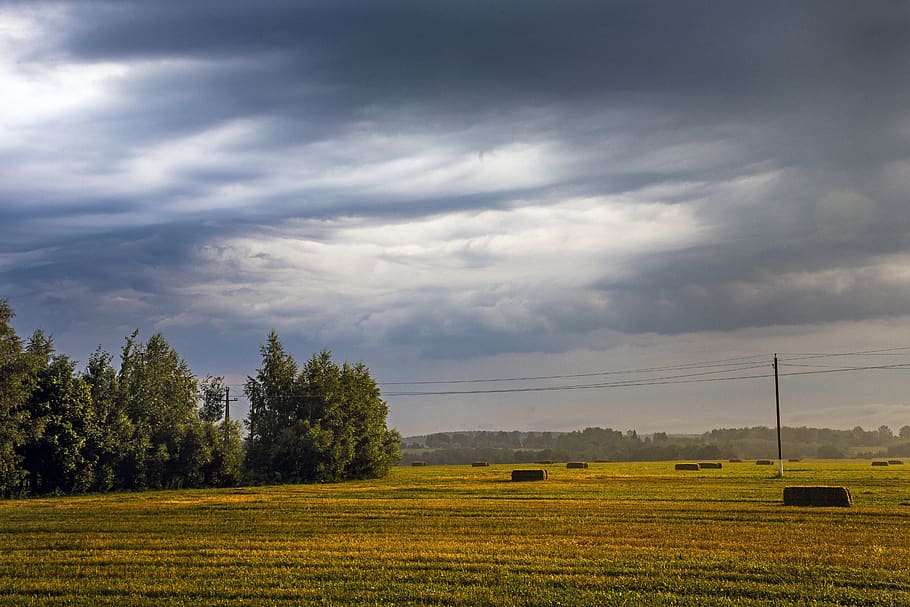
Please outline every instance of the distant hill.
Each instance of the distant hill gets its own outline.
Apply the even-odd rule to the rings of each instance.
[[[544,460],[561,461],[575,460],[592,461],[649,461],[691,459],[764,459],[777,457],[777,436],[775,428],[758,427],[714,429],[699,435],[683,435],[660,432],[642,436],[633,430],[623,432],[607,428],[590,428],[568,432],[486,431],[457,431],[405,437],[402,441],[402,463],[407,464],[417,460],[437,464],[462,464],[480,460],[496,463],[520,463]],[[782,427],[781,434],[783,457],[787,459],[814,458],[830,459],[850,457],[910,457],[910,426],[903,426],[897,434],[885,425],[876,430],[868,430],[858,427],[851,430],[799,427]]]

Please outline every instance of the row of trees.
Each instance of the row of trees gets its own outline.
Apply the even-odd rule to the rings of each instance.
[[[262,348],[263,362],[255,378],[249,378],[244,389],[251,401],[248,439],[243,442],[240,422],[222,420],[225,389],[223,378],[209,376],[200,381],[160,333],[140,342],[137,331],[127,337],[121,351],[119,369],[114,367],[112,355],[98,348],[80,372],[71,358],[55,351],[53,340],[39,329],[23,342],[10,325],[14,313],[6,302],[0,299],[0,496],[188,487],[227,486],[245,482],[331,481],[384,475],[398,459],[400,436],[386,427],[387,407],[364,364],[335,365],[328,350],[314,356],[299,373],[294,359],[285,353],[274,330]]]
[[[896,433],[885,424],[874,430],[865,430],[859,425],[850,430],[803,427],[783,427],[780,432],[784,458],[815,457],[829,459],[852,457],[910,456],[910,426],[904,425]],[[715,429],[702,435],[701,440],[719,445],[725,450],[738,452],[744,457],[768,457],[768,453],[776,454],[777,444],[776,429],[759,426],[747,428]]]
[[[460,464],[481,460],[497,463],[518,463],[545,460],[564,461],[568,460],[653,461],[681,459],[715,459],[726,457],[725,452],[716,445],[688,438],[678,437],[671,438],[662,433],[641,438],[634,429],[624,432],[608,428],[590,427],[583,430],[568,432],[491,432],[487,431],[428,434],[421,444],[413,442],[406,444],[405,463],[418,460],[441,464],[445,463]]]
[[[405,444],[404,463],[418,460],[434,463],[462,464],[477,460],[501,463],[517,463],[541,460],[581,460],[650,461],[689,459],[772,458],[777,455],[777,435],[775,429],[766,427],[716,429],[698,436],[675,436],[660,432],[642,437],[633,430],[623,432],[607,428],[587,428],[581,431],[565,432],[473,431],[429,434],[420,440],[410,439]],[[850,431],[801,427],[782,427],[783,455],[787,458],[817,457],[822,458],[897,456],[910,456],[910,426],[904,426],[896,433],[886,426],[867,431],[858,426]]]
[[[412,447],[445,448],[461,449],[466,448],[481,449],[560,450],[596,450],[601,452],[615,450],[624,450],[650,442],[650,438],[641,439],[635,430],[630,430],[625,433],[609,428],[590,427],[580,431],[564,432],[542,431],[468,431],[435,433],[426,435],[421,442],[408,444]]]
[[[52,339],[39,329],[23,343],[9,324],[14,315],[6,302],[0,300],[0,492],[3,496],[174,487],[224,486],[240,480],[242,457],[240,425],[234,422],[218,422],[198,409],[199,392],[197,381],[187,365],[159,333],[142,343],[135,332],[125,339],[119,370],[114,368],[112,355],[98,348],[80,373],[68,355],[56,353]]]
[[[276,332],[272,331],[261,349],[262,364],[255,377],[248,378],[244,390],[250,402],[248,422],[247,462],[250,473],[255,480],[273,482],[337,481],[351,479],[383,477],[399,460],[400,434],[386,427],[388,408],[368,370],[363,363],[338,365],[332,361],[331,353],[326,350],[312,356],[300,370],[291,355],[285,352]]]

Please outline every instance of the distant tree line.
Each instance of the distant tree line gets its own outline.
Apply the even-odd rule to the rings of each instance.
[[[607,428],[587,428],[580,431],[560,432],[478,431],[433,433],[419,439],[405,439],[403,463],[419,461],[436,464],[463,464],[480,460],[495,463],[524,463],[543,460],[564,461],[575,460],[598,461],[647,461],[715,459],[754,459],[777,458],[777,429],[764,427],[718,429],[695,436],[676,436],[661,432],[641,437],[634,429],[624,432]],[[863,430],[860,426],[850,430],[837,430],[801,427],[783,427],[781,433],[782,450],[784,458],[819,458],[828,459],[852,457],[910,456],[910,426],[904,426],[896,433],[885,425],[876,430]]]
[[[784,458],[813,458],[828,459],[851,458],[867,458],[885,456],[910,456],[910,425],[904,425],[896,432],[883,424],[877,430],[865,430],[859,425],[850,430],[803,427],[781,427],[781,440]],[[777,453],[777,429],[760,426],[756,427],[733,429],[715,429],[702,435],[701,440],[717,445],[727,451],[734,451],[747,458],[768,457]]]
[[[127,337],[121,350],[119,368],[115,368],[113,356],[100,348],[90,356],[82,371],[67,355],[56,352],[52,338],[39,329],[23,341],[10,325],[14,313],[6,301],[0,299],[0,497],[191,487],[221,487],[247,482],[332,481],[385,475],[398,460],[400,435],[386,427],[387,407],[364,364],[335,364],[327,350],[313,357],[299,373],[293,359],[285,353],[274,330],[262,350],[263,362],[255,378],[249,378],[244,388],[252,404],[245,441],[240,422],[223,419],[225,386],[223,378],[207,376],[200,381],[160,333],[142,343],[136,331]]]
[[[681,459],[717,459],[727,456],[718,446],[687,438],[673,438],[661,433],[642,438],[634,429],[624,432],[608,428],[590,427],[583,430],[568,432],[469,432],[439,433],[427,435],[422,444],[406,443],[402,463],[420,460],[436,464],[449,463],[458,464],[481,460],[493,463],[520,463],[544,460],[563,461],[573,460],[596,461],[655,461]]]

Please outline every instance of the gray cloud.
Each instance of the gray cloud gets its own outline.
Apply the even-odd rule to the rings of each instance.
[[[23,29],[0,32],[0,85],[13,94],[0,123],[7,135],[0,145],[0,296],[9,297],[21,320],[65,335],[75,344],[95,341],[103,325],[175,328],[200,361],[228,360],[195,343],[239,344],[255,353],[257,335],[276,325],[303,348],[328,343],[345,352],[394,350],[439,360],[613,348],[624,335],[714,333],[758,327],[875,321],[904,314],[910,286],[900,268],[910,235],[910,81],[910,10],[902,3],[803,2],[796,3],[519,2],[273,2],[5,2],[0,9]]]

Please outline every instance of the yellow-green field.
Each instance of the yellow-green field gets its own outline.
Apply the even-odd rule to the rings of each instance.
[[[397,467],[386,480],[340,484],[124,494],[0,502],[0,605],[351,605],[910,605],[910,465],[873,468],[868,461],[786,463],[786,479],[775,479],[777,467],[725,463],[722,470],[675,472],[672,463],[593,464],[586,470],[548,464],[549,481],[509,483],[511,466]],[[853,508],[798,508],[782,506],[783,488],[790,483],[847,485],[856,500]]]

